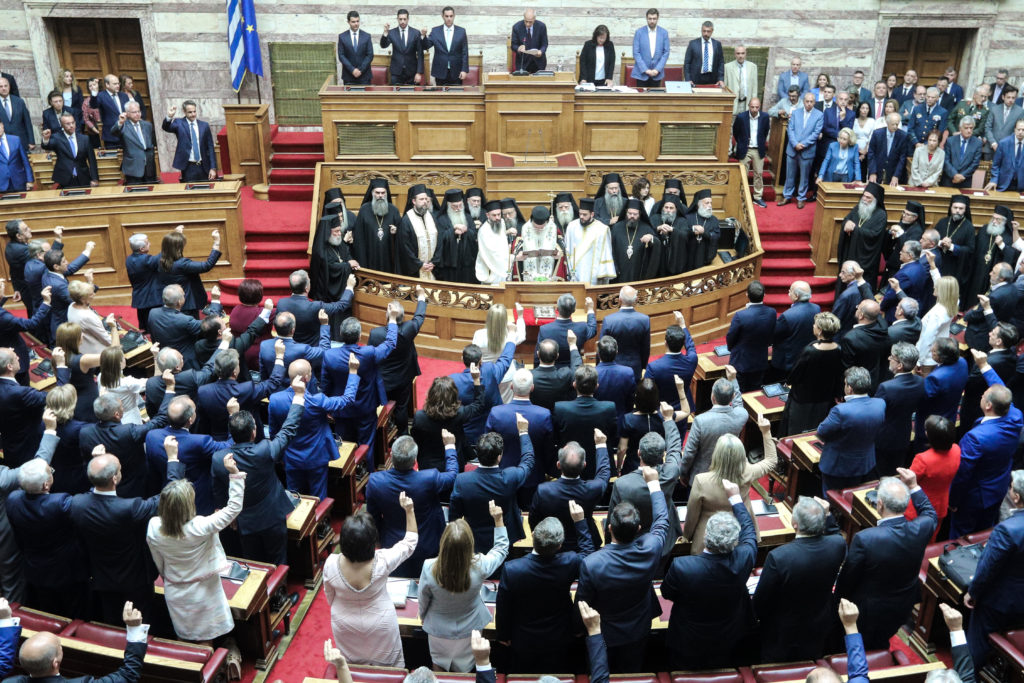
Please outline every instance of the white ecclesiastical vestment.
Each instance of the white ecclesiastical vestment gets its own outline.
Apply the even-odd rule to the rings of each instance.
[[[438,244],[437,231],[432,213],[428,211],[422,218],[413,210],[409,210],[407,215],[415,232],[417,243],[417,258],[425,265],[430,264],[433,258]],[[422,270],[422,266],[418,274],[421,279],[430,280],[436,280],[433,271]]]
[[[555,223],[549,220],[540,230],[536,229],[532,221],[528,221],[521,230],[522,238],[522,253],[527,254],[538,251],[546,251],[553,252],[558,249],[557,239],[558,235]],[[554,279],[558,256],[528,256],[521,262],[520,267],[521,280],[525,282],[536,281],[549,281]]]
[[[584,228],[578,219],[571,222],[566,228],[564,241],[567,261],[569,279],[594,285],[603,284],[617,276],[612,255],[609,227],[596,219]]]
[[[504,229],[499,229],[496,233],[488,223],[484,223],[477,232],[478,248],[478,254],[475,269],[475,275],[480,284],[496,284],[507,281],[509,269],[509,257],[510,253],[507,236]]]

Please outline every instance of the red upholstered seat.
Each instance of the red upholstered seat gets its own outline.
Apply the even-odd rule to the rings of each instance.
[[[60,633],[72,623],[71,619],[24,607],[18,607],[12,610],[12,616],[19,618],[22,628],[29,630],[40,632]]]
[[[63,634],[88,642],[116,649],[124,650],[126,643],[126,631],[122,628],[117,628],[92,622],[79,624],[72,632]]]
[[[664,81],[679,81],[683,80],[683,66],[675,66],[667,65],[664,71]]]
[[[470,65],[469,70],[465,79],[463,79],[463,85],[468,86],[478,86],[480,82],[481,67],[477,65]]]
[[[615,683],[667,683],[667,681],[662,681],[659,674],[615,674],[611,676],[611,680]],[[582,683],[588,683],[590,677],[582,676],[578,680]]]
[[[921,567],[919,574],[919,579],[922,585],[926,582],[928,567],[930,559],[938,556],[942,554],[944,545],[949,541],[944,541],[930,544],[926,548],[923,557]]]
[[[754,681],[758,683],[772,683],[780,681],[790,681],[802,679],[818,665],[813,662],[807,661],[784,664],[760,665],[751,667]]]
[[[267,592],[272,595],[276,591],[279,586],[283,585],[284,580],[287,576],[289,568],[288,565],[280,565],[269,575],[267,582]]]
[[[506,676],[506,683],[535,683],[540,676],[525,674],[510,674]],[[547,674],[546,675],[558,678],[562,683],[575,683],[576,677],[571,674],[566,674]]]
[[[992,528],[987,530],[968,534],[965,538],[966,543],[969,544],[983,543],[987,542],[992,532]]]
[[[404,669],[392,667],[362,666],[351,666],[350,669],[354,683],[402,683],[408,672]],[[335,668],[329,664],[323,678],[336,679],[336,673]]]
[[[745,671],[734,669],[723,669],[698,672],[671,672],[671,683],[745,683],[752,679],[744,675]]]
[[[869,670],[873,671],[907,665],[911,663],[906,654],[900,651],[877,650],[866,652]],[[846,675],[848,669],[847,654],[828,656],[825,660],[829,667],[841,675]]]
[[[197,663],[205,663],[214,651],[209,647],[176,641],[157,638],[150,638],[147,653],[180,660]]]
[[[475,681],[476,677],[475,673],[471,673],[435,672],[436,680],[440,683],[469,683]]]
[[[388,73],[389,67],[385,65],[373,65],[371,68],[372,75],[371,80],[372,85],[380,85],[378,86],[388,85]]]
[[[989,634],[989,639],[994,649],[994,660],[1003,660],[1008,668],[1008,672],[1014,681],[1024,680],[1024,630]]]

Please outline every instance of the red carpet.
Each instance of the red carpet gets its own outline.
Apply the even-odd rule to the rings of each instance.
[[[788,296],[788,288],[794,280],[801,279],[808,282],[812,289],[812,301],[821,304],[831,304],[835,278],[813,277],[814,265],[811,256],[810,240],[814,219],[815,203],[810,203],[800,211],[793,202],[781,208],[770,203],[767,208],[754,207],[758,228],[765,254],[762,260],[761,280],[766,289],[765,303],[774,307],[781,312],[790,305],[791,301]]]
[[[272,201],[308,201],[312,199],[317,163],[324,161],[323,146],[323,134],[319,132],[286,132],[278,130],[273,134],[268,196]]]

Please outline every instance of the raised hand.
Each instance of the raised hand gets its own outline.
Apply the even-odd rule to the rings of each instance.
[[[567,342],[570,347],[577,346],[577,337],[575,333],[571,328],[567,332]]]
[[[347,279],[346,286],[347,289],[354,290],[357,283],[357,279],[354,274],[350,274]]]
[[[412,498],[404,491],[400,492],[399,502],[401,507],[407,512],[414,508],[414,502]]]
[[[275,358],[283,360],[286,348],[285,342],[281,339],[277,339],[274,344]]]
[[[177,110],[176,106],[172,105],[168,108],[167,113],[167,118],[173,118],[175,115]]]
[[[446,447],[455,445],[456,441],[455,435],[451,432],[446,429],[442,429],[442,441],[444,446]]]
[[[318,312],[318,321],[320,325],[327,325],[329,322],[329,317],[326,311],[321,308]]]
[[[731,381],[735,380],[737,374],[737,370],[732,365],[728,364],[724,366],[725,371],[725,375],[727,380]]]
[[[126,626],[133,627],[138,626],[142,624],[142,613],[138,609],[134,609],[133,602],[129,601],[125,603],[123,610],[123,620]]]
[[[478,384],[480,380],[481,375],[481,371],[479,366],[475,363],[471,363],[470,368],[470,374],[474,384]]]
[[[226,409],[230,417],[240,411],[240,404],[237,398],[233,396],[227,401],[226,405]]]
[[[758,415],[757,424],[762,434],[770,434],[771,428],[771,422],[767,419],[763,413]]]
[[[222,342],[226,342],[230,346],[231,342],[233,338],[233,334],[229,326],[225,325],[221,330],[221,334],[220,337]]]
[[[494,520],[495,526],[503,526],[503,509],[492,500],[488,501],[489,513],[493,520]]]
[[[360,362],[358,358],[354,353],[350,352],[349,355],[348,362],[349,374],[357,374],[360,366]]]
[[[300,376],[297,376],[291,380],[291,387],[297,396],[303,396],[306,391],[306,384],[304,379]]]
[[[585,510],[574,500],[570,500],[568,504],[571,518],[575,524],[583,520],[585,516]]]
[[[170,391],[173,392],[175,387],[176,382],[176,378],[172,370],[168,368],[164,370],[161,374],[161,378],[164,382],[166,391]]]
[[[962,613],[947,603],[940,603],[939,607],[947,627],[950,632],[963,630],[963,618]]]
[[[528,433],[529,424],[528,420],[521,413],[517,412],[515,414],[517,429],[520,434]]]
[[[664,421],[669,421],[674,419],[674,410],[670,404],[666,402],[662,401],[660,404],[660,411]]]
[[[735,483],[725,479],[723,479],[722,482],[723,487],[726,493],[729,498],[740,494],[739,486]]]
[[[594,435],[595,447],[606,446],[607,442],[607,437],[600,429],[596,428],[594,430]]]
[[[173,461],[177,459],[178,453],[178,443],[176,438],[171,435],[167,435],[164,440],[163,445],[169,461]]]
[[[338,648],[334,647],[329,637],[324,644],[324,658],[327,663],[333,665],[337,671],[348,668],[347,660]]]
[[[52,287],[48,286],[43,288],[41,294],[43,303],[50,306],[52,294]]]
[[[645,465],[640,468],[644,479],[646,483],[657,482],[659,479],[659,474],[657,470],[653,467],[647,466]]]
[[[221,296],[221,291],[218,285],[215,284],[211,289],[211,298],[214,300],[219,300]]]
[[[232,452],[229,452],[224,455],[223,460],[223,464],[226,471],[230,474],[235,474],[240,473],[236,463]]]
[[[267,312],[272,311],[274,307],[274,303],[272,299],[268,297],[265,301],[264,303],[264,307]]]
[[[908,489],[914,489],[917,485],[917,474],[913,470],[906,468],[897,468],[897,475],[901,482],[902,482],[906,485]]]
[[[57,426],[57,417],[55,413],[51,408],[48,407],[44,409],[42,417],[45,431],[55,431]]]
[[[600,634],[600,614],[585,601],[580,600],[578,604],[579,612],[589,635],[596,635]]]

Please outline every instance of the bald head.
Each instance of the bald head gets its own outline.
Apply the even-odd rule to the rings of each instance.
[[[620,302],[620,306],[625,307],[631,307],[635,305],[637,298],[637,291],[633,286],[626,285],[621,288],[619,294]]]
[[[794,302],[806,302],[811,300],[811,289],[808,283],[804,281],[794,281],[790,288],[790,296]]]
[[[312,368],[308,360],[304,359],[298,359],[289,364],[288,373],[290,379],[301,377],[308,382],[311,376]]]
[[[842,679],[832,669],[825,667],[817,667],[810,672],[805,679],[805,683],[842,683]]]
[[[871,323],[876,321],[880,314],[880,306],[874,299],[865,299],[857,306],[857,318],[859,323]]]
[[[195,405],[191,398],[187,396],[180,396],[173,399],[169,405],[168,410],[168,419],[172,427],[180,429],[186,429],[191,426],[196,416]]]
[[[120,464],[117,457],[108,453],[106,453],[92,458],[88,466],[87,475],[90,482],[96,490],[107,491],[115,490],[117,482],[120,480]]]
[[[48,632],[39,632],[26,640],[21,647],[19,653],[19,660],[21,666],[31,678],[54,676],[58,674],[62,657],[62,651],[59,638],[55,634]]]
[[[524,12],[524,21],[529,25],[534,21],[536,17],[536,11],[532,8],[527,8]]]

